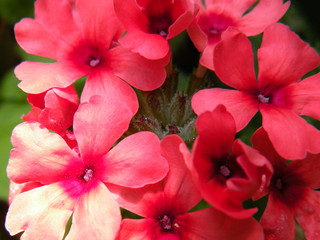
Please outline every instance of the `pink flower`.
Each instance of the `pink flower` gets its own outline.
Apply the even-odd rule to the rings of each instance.
[[[21,184],[31,182],[37,182],[43,186],[37,187],[16,196],[10,206],[6,220],[6,228],[13,235],[23,231],[23,237],[31,239],[62,239],[65,231],[66,224],[73,213],[72,225],[66,239],[114,239],[120,226],[121,216],[118,204],[108,189],[106,184],[113,184],[120,187],[137,188],[148,184],[157,182],[165,176],[168,170],[168,163],[160,154],[160,140],[151,132],[140,132],[126,138],[110,149],[123,133],[127,130],[132,114],[131,109],[125,104],[113,99],[106,100],[98,96],[93,96],[88,103],[82,103],[75,114],[73,127],[75,136],[78,143],[79,153],[71,149],[60,135],[50,132],[38,123],[22,123],[15,128],[12,135],[12,143],[14,147],[11,153],[7,170],[8,178],[16,183]]]
[[[284,14],[287,10],[290,4],[290,0],[283,4],[283,0],[260,0],[258,3],[250,12],[246,13],[257,0],[245,0],[241,1],[237,0],[232,0],[228,1],[222,0],[205,0],[205,9],[202,5],[202,1],[198,0],[200,6],[200,11],[195,20],[188,29],[189,35],[195,46],[202,54],[200,60],[200,64],[212,70],[215,70],[213,59],[215,45],[221,40],[221,34],[230,26],[235,27],[248,36],[251,36],[259,34],[264,31],[265,28],[271,24],[277,22]]]
[[[125,1],[121,0],[114,0],[115,10],[120,20],[128,31],[124,37],[119,41],[122,45],[144,56],[149,59],[161,59],[169,56],[170,48],[168,40],[174,37],[186,29],[192,21],[198,10],[198,6],[194,4],[192,0],[129,0]]]
[[[252,138],[253,147],[260,151],[272,164],[274,169],[274,173],[272,177],[271,182],[265,193],[269,195],[267,206],[260,221],[264,229],[267,240],[276,240],[280,239],[295,240],[295,220],[299,223],[305,234],[307,240],[319,239],[320,233],[320,192],[315,190],[320,188],[320,182],[319,178],[320,170],[320,155],[308,155],[305,159],[288,162],[277,153],[271,143],[265,130],[261,128],[256,131]]]
[[[241,220],[234,219],[212,208],[189,212],[201,199],[200,195],[195,184],[193,182],[191,173],[187,166],[191,163],[185,162],[190,160],[190,154],[183,142],[177,135],[171,135],[164,138],[161,143],[161,154],[168,160],[170,169],[163,181],[137,189],[113,188],[109,188],[119,196],[119,201],[121,206],[145,218],[142,219],[123,219],[120,231],[119,230],[118,240],[142,239],[146,240],[175,239],[188,240],[195,239],[204,240],[233,239],[236,235],[238,240],[254,240],[263,239],[261,226],[252,218]]]
[[[317,52],[302,40],[285,25],[277,23],[267,28],[264,33],[262,43],[258,53],[258,59],[259,71],[257,81],[255,75],[253,54],[250,42],[243,34],[233,29],[226,31],[221,42],[216,46],[214,61],[217,75],[222,82],[237,90],[215,88],[202,90],[195,94],[192,100],[192,107],[197,114],[214,109],[218,104],[223,104],[234,117],[238,131],[244,128],[255,114],[260,111],[262,115],[262,124],[277,152],[286,159],[293,159],[304,158],[307,152],[316,153],[320,152],[320,132],[298,115],[305,115],[319,119],[320,97],[320,73],[302,80],[301,77],[319,65],[319,57]]]
[[[198,135],[195,141],[192,151],[192,162],[193,166],[192,171],[198,187],[204,199],[214,207],[234,218],[246,218],[251,216],[255,213],[257,209],[244,209],[242,203],[260,193],[269,183],[272,173],[272,168],[269,162],[257,151],[246,145],[238,139],[234,141],[236,130],[234,119],[226,110],[224,106],[220,105],[214,111],[202,113],[198,118],[196,124]]]
[[[28,53],[56,60],[56,62],[48,63],[27,61],[22,63],[15,68],[15,75],[23,81],[18,85],[24,92],[37,94],[54,87],[65,88],[83,76],[88,76],[81,97],[81,102],[87,102],[93,94],[104,96],[108,95],[117,96],[128,104],[134,114],[138,108],[138,102],[134,91],[128,84],[136,88],[147,91],[156,89],[161,86],[165,79],[166,75],[164,67],[167,63],[163,61],[150,61],[137,54],[130,51],[118,44],[117,41],[124,31],[115,14],[112,0],[78,0],[73,3],[67,0],[37,0],[35,4],[35,19],[25,18],[15,25],[15,33],[18,44]]]
[[[40,123],[47,128],[56,132],[60,132],[72,126],[73,120],[73,116],[78,107],[79,101],[77,93],[72,85],[64,89],[54,88],[40,94],[28,94],[27,101],[31,104],[32,108],[28,115],[21,118],[25,121],[36,121]]]

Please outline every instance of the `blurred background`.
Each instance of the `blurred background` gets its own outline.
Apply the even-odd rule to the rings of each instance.
[[[22,61],[36,59],[36,58],[25,53],[16,43],[13,31],[14,24],[24,17],[33,17],[34,5],[33,7],[34,0],[0,0],[0,221],[0,240],[15,239],[19,239],[16,237],[10,237],[4,227],[5,216],[8,208],[8,191],[9,181],[6,176],[6,167],[8,160],[11,147],[10,141],[11,131],[16,125],[22,121],[21,116],[29,111],[30,107],[26,100],[26,94],[21,91],[16,85],[20,82],[15,77],[13,71],[14,67]],[[315,6],[315,0],[292,0],[290,8],[281,21],[289,25],[291,29],[298,33],[302,39],[310,43],[320,54],[320,22],[319,13],[320,9]],[[296,239],[299,240],[305,239],[302,233],[298,229]],[[313,72],[319,72],[319,67]]]

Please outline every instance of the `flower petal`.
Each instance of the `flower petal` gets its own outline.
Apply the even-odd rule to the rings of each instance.
[[[111,98],[110,99],[95,95],[91,98],[89,103],[82,103],[78,109],[74,116],[74,133],[76,137],[82,159],[87,165],[99,159],[103,155],[107,153],[112,146],[128,128],[132,115],[131,111],[126,104],[122,103],[119,99]]]
[[[232,90],[226,89],[213,88],[211,89],[205,89],[198,92],[193,96],[191,104],[194,111],[198,115],[206,111],[212,111],[220,104],[224,105],[229,113],[230,112],[234,119],[236,123],[237,131],[242,130],[249,122],[258,110],[259,105],[258,101],[254,97],[254,96],[245,92],[241,91]]]
[[[311,154],[308,154],[306,158],[301,160],[302,161],[295,161],[289,162],[291,163],[287,165],[288,172],[292,172],[298,175],[302,179],[304,183],[313,189],[317,189],[320,188],[320,177],[319,179],[320,171],[320,162],[319,160],[320,156],[319,154],[315,155]]]
[[[258,4],[247,14],[238,20],[236,24],[240,31],[245,33],[247,36],[251,36],[256,35],[264,31],[264,29],[273,23],[277,22],[286,12],[290,5],[290,1],[283,3],[283,0],[276,0],[272,1],[266,0],[260,0]]]
[[[169,171],[163,182],[164,186],[164,192],[166,197],[173,205],[177,205],[180,211],[184,213],[188,211],[197,204],[201,200],[201,196],[192,178],[192,174],[187,167],[186,163],[187,159],[184,159],[184,157],[180,150],[180,145],[185,145],[182,139],[177,135],[171,135],[164,138],[161,142],[161,154],[168,160],[169,166]]]
[[[154,238],[156,237],[160,237],[160,232],[159,234],[160,227],[158,223],[158,222],[151,218],[146,218],[148,219],[124,219],[122,222],[120,231],[117,239],[122,240],[138,240],[142,239],[146,240],[161,239],[159,238]]]
[[[318,53],[307,43],[301,40],[298,35],[291,31],[288,26],[278,23],[276,23],[267,28],[264,33],[262,43],[258,53],[259,72],[258,83],[261,90],[267,87],[274,88],[292,83],[297,82],[301,79],[301,77],[318,66],[320,61]]]
[[[169,57],[165,60],[152,61],[147,59],[136,53],[134,53],[120,46],[113,48],[107,53],[107,58],[109,62],[109,66],[114,74],[122,79],[134,87],[141,90],[145,91],[149,91],[154,90],[162,85],[165,80],[166,76],[166,72],[164,66],[168,63]]]
[[[46,128],[41,127],[39,123],[22,123],[14,128],[12,135],[11,142],[14,147],[11,151],[9,162],[7,168],[8,177],[16,183],[21,183],[31,181],[40,182],[44,184],[55,182],[61,179],[70,169],[70,164],[81,163],[81,161],[75,152],[71,150],[65,141],[58,134],[49,132]]]
[[[275,240],[284,239],[282,240],[294,239],[295,233],[295,226],[294,217],[292,211],[283,203],[277,199],[276,200],[271,193],[268,200],[267,206],[260,221],[265,233],[266,239],[271,240]]]
[[[152,60],[161,59],[167,56],[170,50],[169,44],[168,41],[161,36],[156,34],[151,34],[136,30],[130,30],[132,31],[128,31],[124,37],[120,39],[120,44],[127,48],[128,48],[133,51],[133,52],[138,53],[147,58]],[[156,48],[154,47],[157,46]]]
[[[262,105],[260,110],[262,115],[262,126],[266,131],[274,147],[281,157],[292,160],[297,159],[301,159],[306,157],[307,152],[314,153],[320,153],[320,132],[314,127],[308,123],[298,115],[292,111],[285,109],[275,107],[271,107],[264,105]]]
[[[251,43],[245,35],[234,28],[230,27],[222,34],[222,39],[216,46],[214,53],[214,59],[215,72],[222,82],[236,89],[240,90],[255,91],[257,87],[255,74],[254,67],[254,60],[252,48]]]
[[[90,240],[101,239],[115,239],[117,233],[120,226],[121,220],[120,208],[109,191],[106,187],[102,182],[98,182],[95,186],[88,191],[84,193],[76,204],[72,220],[70,231],[66,237],[66,240],[71,240],[86,239]]]
[[[235,235],[237,240],[263,240],[264,238],[263,232],[261,227],[259,223],[252,218],[244,219],[238,219],[232,218],[213,208],[207,208],[201,210],[188,213],[177,217],[177,221],[186,223],[186,226],[180,226],[186,228],[181,230],[187,239],[215,240],[221,239],[226,240],[231,240],[235,239]]]
[[[296,84],[292,84],[288,86],[289,90],[291,93],[291,98],[294,103],[293,109],[300,115],[304,115],[320,120],[320,114],[318,110],[320,107],[320,91],[319,87],[320,81],[320,73],[314,75],[303,80]]]
[[[232,147],[236,132],[235,123],[233,118],[223,105],[218,105],[216,109],[211,112],[205,112],[200,115],[197,120],[196,125],[199,139],[197,143],[203,147],[207,155],[208,154],[212,157],[219,159],[224,157],[228,155]]]
[[[149,21],[146,15],[144,15],[139,6],[135,0],[128,0],[124,2],[125,1],[119,0],[114,0],[114,5],[115,11],[119,19],[123,24],[128,31],[135,30],[139,30],[147,32],[149,29]]]
[[[145,217],[152,217],[159,213],[162,209],[165,204],[165,200],[163,198],[163,186],[162,182],[158,182],[154,184],[150,184],[140,188],[128,188],[113,184],[106,183],[106,185],[110,191],[114,196],[114,197],[121,207],[140,216]]]
[[[62,239],[64,234],[66,225],[72,213],[72,210],[75,203],[73,200],[68,198],[68,196],[59,185],[59,183],[53,184],[33,189],[29,191],[19,194],[14,200],[10,206],[6,219],[6,228],[12,236],[22,231],[25,231],[22,236],[23,239]]]
[[[308,193],[307,191],[305,195],[304,201],[300,203],[300,204],[295,211],[296,220],[297,220],[304,232],[307,239],[315,239],[319,238],[320,233],[319,230],[320,218],[319,220],[320,208],[320,193],[311,189],[308,189]]]
[[[111,44],[111,41],[117,36],[119,28],[121,27],[118,19],[115,14],[113,5],[113,1],[109,1],[93,0],[89,1],[85,0],[76,0],[76,9],[79,15],[79,20],[81,24],[80,28],[83,33],[85,38],[93,45],[99,47],[99,50],[103,52],[109,49]]]
[[[101,174],[99,178],[108,183],[111,183],[126,187],[137,188],[149,184],[155,183],[164,178],[168,171],[168,162],[160,154],[160,142],[158,138],[154,133],[148,132],[139,132],[125,138],[107,153],[104,157],[101,164],[101,172],[96,174]]]
[[[77,29],[73,20],[71,4],[67,1],[63,0],[54,1],[50,0],[40,0],[35,2],[35,19],[25,18],[15,25],[15,36],[20,46],[28,53],[50,58],[56,59],[57,54],[63,45],[69,44],[70,40],[75,37]]]
[[[88,74],[84,69],[80,69],[71,64],[57,62],[51,63],[33,62],[27,61],[23,62],[16,67],[14,71],[17,78],[22,80],[18,86],[24,91],[28,93],[37,94],[45,91],[51,88],[66,88],[79,78]]]
[[[44,98],[45,103],[45,107],[39,116],[39,122],[41,123],[49,129],[56,132],[60,132],[72,126],[74,114],[78,107],[79,102],[77,93],[72,85],[70,87],[63,89],[59,89],[55,88],[48,91]]]
[[[81,103],[85,102],[89,102],[90,98],[95,95],[106,96],[112,96],[112,98],[122,99],[121,100],[128,105],[132,112],[132,117],[138,111],[139,105],[138,100],[136,94],[132,88],[126,83],[111,73],[105,70],[99,69],[99,71],[92,72],[88,77],[85,84],[84,88],[81,94]]]

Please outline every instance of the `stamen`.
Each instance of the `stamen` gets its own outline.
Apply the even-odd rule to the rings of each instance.
[[[91,67],[95,67],[96,66],[100,63],[100,59],[98,58],[91,58],[89,62],[89,64]]]
[[[93,170],[89,168],[88,167],[85,171],[84,175],[83,176],[83,180],[86,182],[90,181],[92,179],[93,175]]]
[[[227,178],[230,177],[231,173],[231,171],[226,165],[222,165],[221,167],[220,165],[220,171],[221,175],[222,175]]]
[[[278,190],[282,190],[283,188],[283,184],[282,179],[278,178],[276,181],[275,186]]]
[[[160,224],[163,230],[166,231],[173,231],[173,223],[171,217],[165,214],[163,215],[159,218],[159,220]]]
[[[165,38],[168,34],[166,31],[162,30],[160,30],[159,35]]]
[[[260,93],[258,96],[259,101],[262,103],[270,103],[270,97],[266,96],[264,96],[264,95]]]

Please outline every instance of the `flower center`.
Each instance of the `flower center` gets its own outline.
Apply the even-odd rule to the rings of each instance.
[[[91,57],[89,60],[89,63],[88,63],[91,67],[95,67],[100,63],[100,59],[98,58]]]
[[[82,178],[83,178],[84,181],[87,182],[91,180],[93,176],[93,170],[91,168],[87,168],[85,171],[85,172]]]
[[[165,214],[160,217],[159,216],[159,220],[162,230],[168,232],[169,232],[174,230],[174,226],[177,226],[177,224],[173,224],[173,219],[172,217]]]
[[[157,34],[158,34],[163,37],[166,37],[168,34],[168,29],[171,24],[171,18],[170,14],[166,13],[165,14],[157,16],[149,16],[150,25],[149,29],[150,33]]]
[[[219,169],[220,174],[226,178],[229,178],[231,174],[231,171],[228,166],[224,165],[221,165]]]
[[[281,190],[283,190],[283,182],[281,178],[278,178],[275,183],[275,185],[276,189]]]
[[[270,103],[270,97],[268,96],[266,96],[261,93],[259,93],[257,97],[258,97],[259,101],[262,103]]]
[[[209,42],[215,42],[219,41],[221,37],[221,33],[225,31],[228,27],[233,25],[233,19],[227,16],[219,14],[217,14],[213,12],[209,12],[208,14],[199,15],[198,22],[199,25],[203,32],[207,35]]]

